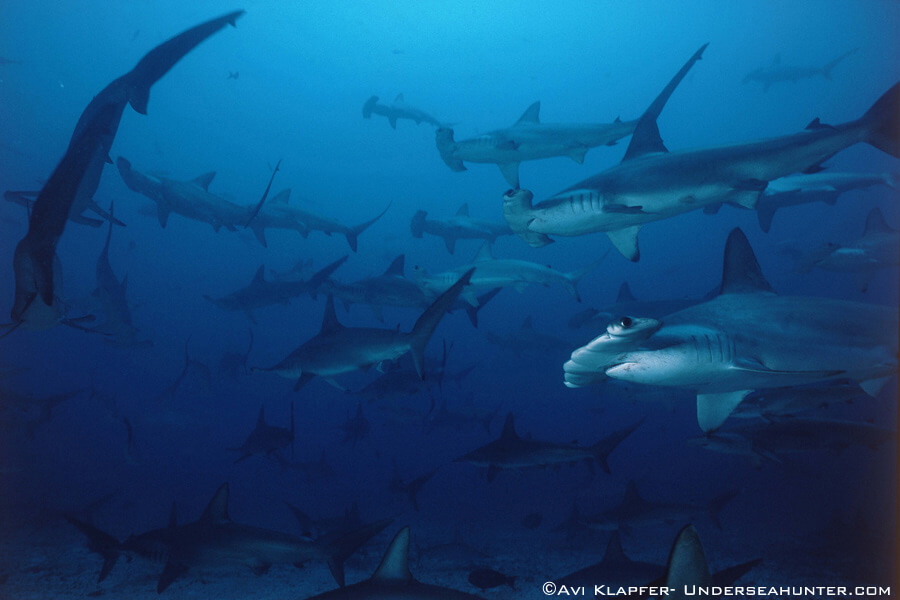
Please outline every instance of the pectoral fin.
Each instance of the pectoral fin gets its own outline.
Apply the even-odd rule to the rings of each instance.
[[[738,391],[697,395],[697,412],[698,422],[701,428],[705,433],[709,433],[719,428],[738,405],[752,390],[740,390]]]
[[[157,584],[157,593],[161,594],[166,589],[170,586],[173,581],[188,571],[188,567],[186,565],[170,560],[166,564]]]
[[[890,378],[889,376],[876,379],[870,379],[859,383],[860,388],[867,394],[872,397],[877,397],[881,391],[881,390]]]
[[[619,252],[628,259],[633,262],[637,262],[640,256],[637,236],[641,226],[637,225],[628,228],[606,232],[610,240]]]

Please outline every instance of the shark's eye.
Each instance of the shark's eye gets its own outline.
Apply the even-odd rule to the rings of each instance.
[[[619,323],[621,327],[628,329],[633,323],[632,319],[629,317],[622,317]]]

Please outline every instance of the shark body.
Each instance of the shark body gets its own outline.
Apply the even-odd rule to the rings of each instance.
[[[508,225],[473,218],[469,216],[469,210],[467,202],[460,207],[454,217],[439,219],[428,219],[426,211],[420,210],[416,212],[411,221],[410,227],[413,237],[422,238],[425,233],[442,238],[449,253],[454,255],[456,242],[460,239],[482,239],[492,243],[501,236],[514,234]]]
[[[338,585],[344,585],[343,562],[368,540],[387,526],[392,520],[380,521],[333,539],[312,540],[277,531],[236,523],[230,517],[228,511],[229,486],[226,482],[217,491],[203,513],[197,521],[179,525],[176,521],[174,507],[166,527],[135,535],[120,543],[112,536],[82,521],[70,516],[66,519],[88,537],[91,550],[100,554],[105,559],[99,578],[100,582],[107,576],[121,555],[136,555],[156,563],[163,563],[164,567],[157,584],[157,592],[162,593],[176,580],[193,570],[239,566],[249,567],[256,575],[262,575],[274,564],[293,564],[298,566],[310,561],[326,561]]]
[[[397,119],[407,119],[413,121],[418,125],[424,122],[439,127],[443,126],[439,120],[422,110],[414,107],[405,103],[403,94],[398,94],[392,103],[389,106],[378,102],[380,97],[372,95],[365,103],[362,110],[363,118],[368,119],[374,114],[386,117],[391,127],[396,130]]]
[[[254,368],[250,371],[273,372],[285,377],[297,380],[295,391],[299,389],[317,375],[329,378],[343,373],[365,369],[382,362],[396,360],[409,351],[420,379],[424,377],[424,349],[443,316],[456,301],[464,286],[468,284],[472,272],[465,273],[445,292],[439,296],[421,315],[409,333],[386,329],[345,327],[338,322],[335,314],[333,298],[329,295],[320,332],[274,366],[266,368]]]
[[[493,131],[468,139],[455,141],[453,128],[440,127],[436,133],[436,144],[442,158],[452,171],[465,171],[464,162],[497,164],[508,185],[519,188],[519,165],[522,161],[561,156],[567,156],[579,164],[583,163],[586,152],[593,147],[613,145],[620,139],[633,133],[637,120],[624,122],[618,119],[610,123],[595,124],[541,123],[539,117],[540,101],[529,106],[517,121],[510,127]]]
[[[608,435],[589,447],[523,438],[516,434],[512,413],[508,413],[502,432],[499,438],[458,458],[453,462],[463,462],[487,468],[487,478],[490,483],[502,469],[524,469],[574,463],[584,461],[591,465],[595,462],[600,465],[604,472],[609,473],[607,458],[612,451],[639,426],[640,422]]]

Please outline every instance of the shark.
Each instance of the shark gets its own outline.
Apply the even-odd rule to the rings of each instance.
[[[184,363],[184,367],[171,385],[170,385],[157,396],[157,400],[160,401],[173,398],[189,373],[194,373],[198,374],[207,388],[208,388],[211,382],[211,372],[208,366],[204,363],[196,359],[190,357],[188,348],[190,339],[185,341]]]
[[[358,504],[354,502],[351,507],[345,508],[343,512],[334,516],[315,518],[311,517],[298,507],[290,503],[284,502],[297,521],[305,537],[310,537],[314,531],[317,537],[330,536],[331,537],[359,529],[365,525],[361,518]]]
[[[883,185],[895,190],[900,189],[900,175],[893,173],[840,172],[827,170],[818,173],[789,175],[770,182],[757,201],[756,212],[761,229],[765,232],[769,232],[776,211],[782,208],[820,201],[833,205],[839,197],[849,191],[866,189],[875,186]]]
[[[619,117],[610,123],[591,124],[579,123],[541,123],[540,118],[541,101],[536,101],[528,107],[515,123],[509,127],[492,131],[472,138],[458,141],[454,140],[454,129],[441,126],[436,133],[436,144],[443,161],[455,172],[466,171],[465,162],[487,163],[496,164],[507,183],[515,188],[519,188],[519,164],[524,161],[561,156],[568,157],[581,165],[588,150],[595,147],[615,145],[618,140],[633,133],[638,120],[622,121]]]
[[[29,327],[47,329],[60,321],[54,285],[54,266],[57,243],[72,212],[83,213],[96,191],[125,107],[130,104],[137,113],[146,114],[151,86],[161,78],[184,56],[206,39],[230,23],[233,27],[244,11],[235,11],[191,28],[161,44],[146,54],[131,71],[113,81],[97,94],[83,111],[75,127],[65,154],[36,198],[25,237],[17,244],[13,261],[16,289],[11,318],[17,325],[27,322]]]
[[[220,298],[213,298],[204,294],[204,298],[223,310],[236,311],[243,311],[252,322],[256,323],[254,311],[261,308],[277,304],[288,304],[291,299],[307,294],[314,296],[326,282],[332,273],[347,260],[349,256],[345,255],[317,272],[307,280],[288,281],[284,280],[267,280],[265,276],[265,266],[260,266],[253,279],[248,285]]]
[[[348,311],[353,304],[368,304],[378,322],[384,322],[383,308],[389,307],[426,309],[438,295],[432,290],[425,289],[416,281],[405,276],[405,255],[401,254],[394,259],[384,273],[353,282],[345,283],[329,278],[321,286],[322,291],[333,295]],[[501,289],[496,288],[477,297],[474,305],[464,300],[458,300],[448,311],[464,310],[473,326],[478,328],[478,313]]]
[[[797,416],[799,417],[769,419],[768,421],[747,421],[739,427],[730,429],[728,433],[735,434],[751,442],[754,448],[762,449],[776,456],[820,450],[830,450],[838,453],[851,446],[858,445],[876,450],[897,440],[897,430],[866,422],[848,421],[835,418]]]
[[[438,468],[432,469],[420,476],[406,482],[400,474],[396,462],[394,464],[394,476],[389,485],[389,490],[392,492],[405,495],[413,507],[415,511],[419,512],[418,494],[427,482],[431,480],[438,470]]]
[[[529,284],[540,284],[546,286],[561,284],[577,302],[581,301],[577,288],[579,281],[598,266],[603,258],[581,269],[568,273],[557,271],[548,266],[517,259],[498,259],[494,257],[490,242],[485,242],[470,263],[441,273],[429,274],[423,269],[419,270],[418,282],[428,293],[435,294],[449,288],[464,271],[473,270],[470,286],[463,292],[462,297],[473,306],[479,306],[476,294],[480,291],[506,287],[512,287],[521,293]]]
[[[706,300],[712,299],[718,292],[718,286],[702,298],[678,298],[655,300],[640,300],[635,297],[630,288],[628,282],[623,282],[620,286],[616,299],[614,303],[603,307],[586,309],[572,316],[568,322],[569,327],[575,329],[584,327],[597,329],[606,327],[609,322],[617,316],[624,315],[660,318]]]
[[[325,592],[311,597],[306,600],[398,600],[414,598],[418,600],[483,600],[479,596],[449,588],[420,582],[413,577],[408,565],[410,534],[410,527],[404,527],[396,534],[384,555],[379,566],[369,579],[341,588]]]
[[[233,379],[237,380],[240,375],[244,375],[248,373],[247,361],[253,348],[254,339],[252,330],[248,330],[249,336],[249,341],[247,350],[242,353],[229,350],[224,353],[219,362],[219,366],[220,370],[227,374]]]
[[[479,425],[485,430],[488,435],[492,435],[491,426],[500,409],[499,405],[492,410],[481,409],[474,404],[472,396],[462,408],[455,410],[448,408],[446,398],[442,398],[440,404],[426,415],[423,425],[427,433],[439,429],[449,429],[460,430]]]
[[[870,210],[867,216],[862,236],[844,244],[828,243],[799,258],[795,266],[795,272],[805,273],[815,268],[836,272],[843,272],[855,275],[858,289],[864,292],[868,287],[869,281],[877,270],[888,268],[896,269],[900,262],[900,232],[888,225],[880,209],[876,207]]]
[[[318,374],[338,387],[331,377],[344,373],[368,368],[386,361],[396,360],[405,354],[410,353],[420,379],[424,378],[424,349],[443,316],[456,301],[464,286],[468,285],[472,273],[471,269],[465,273],[446,291],[439,296],[420,316],[409,333],[388,329],[344,327],[337,319],[332,296],[328,295],[322,326],[318,334],[304,343],[277,364],[267,368],[257,367],[251,368],[251,372],[273,372],[284,377],[296,379],[295,391],[299,390]]]
[[[788,82],[795,83],[803,79],[809,79],[821,76],[828,80],[832,79],[830,74],[837,65],[857,51],[859,48],[853,48],[820,67],[795,66],[782,63],[780,54],[776,54],[771,64],[754,70],[746,74],[742,80],[742,84],[757,83],[762,85],[764,91],[768,91],[770,87],[776,84]]]
[[[492,243],[500,236],[514,235],[508,224],[470,218],[468,203],[464,203],[457,211],[454,217],[439,219],[427,219],[428,211],[418,210],[411,220],[410,229],[414,238],[422,238],[425,233],[442,238],[449,253],[454,255],[457,239],[482,239]]]
[[[564,367],[566,387],[578,387],[611,378],[633,383],[674,387],[696,391],[698,424],[705,433],[718,429],[746,396],[756,390],[847,379],[858,383],[869,394],[875,396],[897,370],[898,334],[898,308],[835,299],[803,296],[779,296],[765,278],[747,238],[738,227],[729,234],[725,247],[720,294],[713,299],[658,319],[624,316],[609,324],[606,331],[583,347],[576,349]]]
[[[601,561],[552,580],[556,584],[576,588],[581,586],[591,589],[599,583],[605,584],[611,589],[644,585],[663,576],[665,572],[665,565],[646,562],[630,559],[622,547],[620,532],[616,529],[609,537],[605,551]]]
[[[234,460],[235,464],[255,455],[260,455],[268,457],[278,452],[289,445],[291,446],[291,456],[293,460],[295,435],[294,418],[294,408],[292,401],[290,413],[290,429],[271,425],[266,422],[264,405],[261,406],[255,427],[241,446],[227,449],[240,452],[241,456]]]
[[[861,397],[865,397],[865,392],[857,385],[850,382],[839,381],[801,386],[794,386],[787,388],[775,388],[755,392],[747,397],[736,409],[734,416],[744,418],[761,418],[769,421],[784,417],[792,417],[812,411],[854,403]]]
[[[157,583],[157,592],[162,593],[175,581],[190,571],[235,566],[247,566],[257,575],[265,574],[272,564],[294,564],[298,566],[310,561],[326,561],[338,585],[344,586],[343,562],[371,538],[389,525],[393,519],[382,520],[337,537],[312,540],[277,531],[236,523],[230,518],[228,509],[229,485],[225,482],[218,489],[198,520],[178,525],[173,507],[167,527],[132,536],[123,542],[89,524],[69,515],[66,519],[89,539],[89,549],[103,556],[104,563],[99,576],[100,582],[108,575],[121,555],[136,555],[154,562],[165,564]]]
[[[365,222],[355,226],[348,226],[332,218],[324,216],[290,203],[291,190],[287,189],[280,192],[264,205],[250,226],[259,241],[266,247],[265,229],[270,228],[292,229],[300,232],[303,237],[307,237],[311,231],[319,231],[328,236],[335,234],[344,235],[352,251],[356,253],[358,245],[358,237],[382,217],[390,207],[390,203],[375,217]]]
[[[721,530],[719,514],[726,504],[737,495],[738,491],[728,491],[714,498],[708,503],[655,502],[647,500],[641,496],[634,481],[629,480],[622,500],[619,505],[583,519],[584,523],[593,529],[602,531],[629,530],[637,527],[656,526],[662,523],[670,524],[690,519],[702,514],[708,515],[713,524]]]
[[[576,444],[563,444],[520,437],[515,430],[513,415],[509,412],[499,438],[458,458],[453,462],[461,462],[487,468],[487,481],[492,482],[501,470],[539,468],[585,461],[593,469],[593,464],[597,463],[606,474],[610,472],[607,460],[612,451],[636,429],[641,425],[641,421],[607,435],[591,446],[580,446]]]
[[[127,275],[120,281],[113,270],[109,261],[109,251],[114,221],[110,220],[105,243],[96,263],[96,287],[93,293],[93,298],[97,301],[100,311],[104,316],[105,320],[102,324],[92,327],[92,331],[106,333],[106,342],[117,346],[133,348],[142,348],[152,346],[153,341],[139,339],[139,331],[133,324],[130,306],[127,297],[127,287],[128,279]],[[113,215],[113,207],[111,203],[109,215]]]
[[[550,235],[575,236],[605,231],[616,250],[632,262],[639,261],[638,233],[644,224],[724,203],[753,209],[770,181],[797,172],[813,173],[821,170],[821,163],[842,150],[859,142],[865,142],[895,157],[900,157],[900,82],[881,96],[863,116],[853,121],[832,126],[815,119],[802,132],[764,140],[695,150],[668,152],[660,136],[656,120],[665,102],[654,102],[642,116],[621,163],[569,187],[536,205],[532,204],[533,194],[527,190],[510,190],[503,195],[504,214],[512,229],[532,247],[542,247],[552,242]],[[668,86],[673,89],[702,54],[705,44],[681,69]]]
[[[524,356],[537,356],[543,357],[564,351],[569,351],[571,343],[563,339],[536,330],[533,325],[531,314],[525,319],[517,331],[501,334],[486,332],[486,338],[489,343],[498,346],[520,358]]]
[[[370,119],[372,114],[380,115],[386,117],[391,127],[396,130],[396,124],[398,119],[407,119],[413,121],[418,125],[424,122],[438,127],[442,127],[442,123],[437,119],[424,111],[406,104],[402,93],[396,96],[394,100],[390,105],[380,104],[378,96],[373,95],[367,100],[363,106],[362,113],[364,119]]]
[[[149,175],[137,171],[125,157],[119,157],[116,161],[116,165],[123,180],[128,188],[149,198],[156,204],[158,221],[161,227],[165,228],[172,213],[197,221],[207,223],[217,232],[223,227],[231,231],[236,231],[238,226],[246,222],[250,215],[250,208],[239,205],[221,196],[209,192],[209,186],[215,176],[215,172],[206,173],[187,181]]]

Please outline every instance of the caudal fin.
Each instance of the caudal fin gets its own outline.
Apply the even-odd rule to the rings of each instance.
[[[476,268],[472,267],[462,277],[436,299],[422,314],[416,322],[410,335],[410,351],[415,367],[420,379],[424,379],[424,349],[443,316],[456,302],[464,286],[468,284]]]
[[[452,128],[441,127],[436,130],[436,145],[442,159],[452,171],[459,172],[467,170],[462,160],[458,158],[454,155],[456,144],[454,138],[454,132]]]
[[[862,119],[866,127],[866,135],[864,141],[890,155],[900,159],[900,82],[898,82],[880,97],[864,115]]]
[[[102,582],[110,572],[118,560],[120,553],[120,543],[112,536],[104,532],[90,524],[69,515],[65,515],[65,519],[71,524],[80,530],[88,539],[88,546],[90,551],[101,555],[104,561],[98,578],[98,582]]]
[[[380,97],[373,95],[366,101],[364,105],[362,110],[363,118],[367,119],[371,118],[372,111],[374,107],[377,103]]]
[[[422,238],[423,236],[427,213],[426,211],[420,210],[414,214],[410,224],[410,229],[411,233],[414,238]]]
[[[378,215],[372,219],[366,222],[351,228],[345,233],[348,242],[353,252],[357,251],[358,236],[369,227],[381,218],[387,211],[390,207],[390,202],[387,207]]]
[[[582,278],[596,268],[605,259],[609,252],[609,250],[607,250],[600,259],[581,269],[566,274],[566,287],[570,294],[575,298],[578,303],[582,301],[577,289],[577,285]]]

